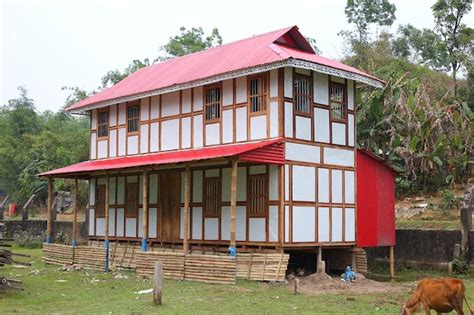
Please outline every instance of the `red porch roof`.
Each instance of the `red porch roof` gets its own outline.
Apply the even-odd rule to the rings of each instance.
[[[67,177],[76,174],[90,173],[95,171],[112,170],[144,166],[171,164],[196,161],[234,156],[238,157],[240,161],[255,162],[271,164],[284,164],[284,152],[283,141],[280,137],[276,139],[240,144],[225,145],[196,149],[172,151],[145,155],[126,157],[122,157],[100,160],[86,161],[39,174],[39,176]]]

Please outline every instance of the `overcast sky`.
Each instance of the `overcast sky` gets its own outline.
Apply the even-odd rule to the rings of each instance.
[[[188,28],[202,26],[207,33],[214,27],[218,28],[225,43],[296,24],[303,34],[316,39],[319,47],[325,56],[337,59],[344,53],[341,38],[336,34],[343,29],[350,29],[344,14],[346,0],[290,1],[258,1],[254,0],[212,1],[203,0],[193,1],[95,0],[55,0],[16,1],[0,0],[1,36],[1,78],[0,89],[1,105],[6,104],[7,100],[18,96],[17,87],[21,85],[28,88],[30,97],[35,100],[38,110],[57,110],[62,106],[68,93],[60,90],[62,86],[76,86],[88,90],[96,89],[100,84],[100,79],[108,70],[125,68],[133,59],[154,58],[159,54],[159,48],[166,43],[169,37],[178,34],[181,25]],[[410,23],[417,27],[433,28],[433,19],[431,9],[434,0],[394,0],[396,7],[397,25]],[[473,12],[464,21],[473,28]]]

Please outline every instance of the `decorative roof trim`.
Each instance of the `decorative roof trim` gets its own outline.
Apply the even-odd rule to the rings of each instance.
[[[166,87],[150,91],[116,98],[92,104],[76,109],[66,110],[75,114],[84,114],[88,111],[93,109],[105,107],[116,104],[139,99],[177,91],[188,88],[192,88],[225,80],[258,73],[290,66],[311,70],[322,73],[341,77],[352,80],[358,81],[377,88],[382,88],[384,84],[380,81],[347,71],[341,70],[311,62],[292,58],[284,60],[266,64],[254,67],[241,69],[213,76],[206,78]]]

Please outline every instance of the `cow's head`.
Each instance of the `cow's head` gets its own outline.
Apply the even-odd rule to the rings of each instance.
[[[422,308],[421,302],[417,301],[408,301],[406,304],[402,305],[402,306],[399,313],[401,315],[411,315],[420,312]]]

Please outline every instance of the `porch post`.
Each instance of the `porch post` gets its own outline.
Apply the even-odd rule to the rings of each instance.
[[[281,165],[277,168],[279,168],[279,218],[279,236],[278,236],[280,247],[281,252],[283,252],[283,248],[285,231],[284,230],[285,226],[284,224],[285,214],[284,195],[285,197],[284,189],[284,185],[285,181],[284,176],[284,165]]]
[[[229,251],[231,256],[236,256],[236,231],[235,227],[236,215],[236,210],[237,188],[237,178],[238,162],[235,158],[232,162],[231,188],[231,196],[230,219],[230,244]]]
[[[78,203],[78,182],[77,175],[74,180],[74,205],[73,212],[74,210],[73,219],[73,229],[72,242],[72,246],[75,247],[77,246],[77,223]]]
[[[189,239],[189,211],[190,205],[189,207],[190,201],[190,166],[186,165],[185,175],[184,182],[184,220],[183,243],[183,253],[188,255],[189,251],[189,242],[188,237]]]
[[[145,252],[147,251],[148,228],[148,196],[148,174],[147,170],[144,170],[143,173],[143,223],[142,228],[143,226],[142,235],[142,251]]]
[[[52,177],[48,175],[48,188],[47,209],[47,233],[46,242],[48,243],[52,243],[52,221],[53,217],[52,212],[52,200],[53,186]]]
[[[109,270],[109,249],[110,245],[109,238],[109,175],[107,172],[106,176],[105,191],[105,240],[104,242],[106,254],[105,261],[105,271],[108,272]]]

